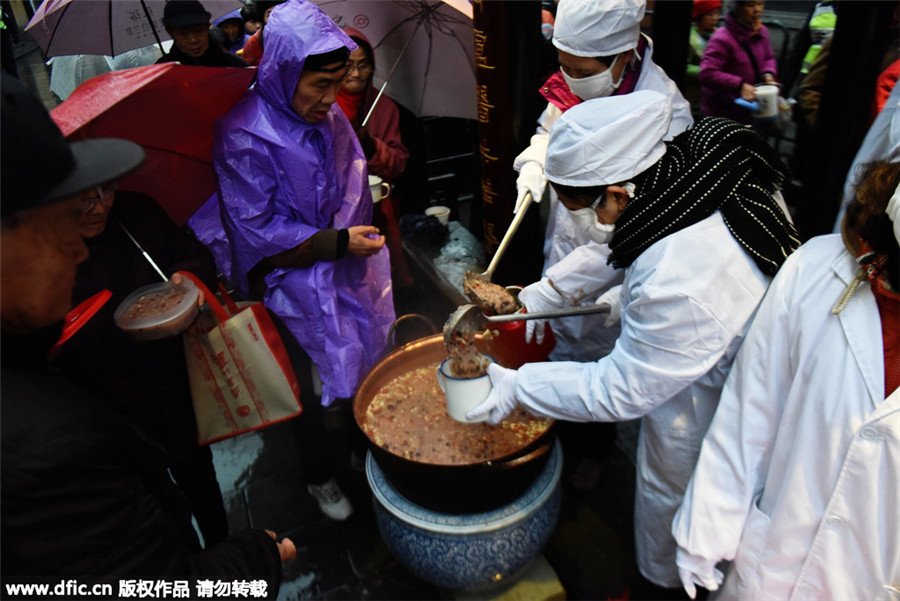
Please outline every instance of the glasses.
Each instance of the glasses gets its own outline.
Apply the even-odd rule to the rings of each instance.
[[[367,73],[373,69],[372,63],[363,62],[355,63],[347,62],[347,74],[355,70],[362,74]]]
[[[113,181],[97,186],[94,190],[90,190],[84,193],[80,200],[80,215],[86,215],[92,212],[96,206],[98,202],[107,209],[111,208],[114,194],[117,189],[117,182]]]

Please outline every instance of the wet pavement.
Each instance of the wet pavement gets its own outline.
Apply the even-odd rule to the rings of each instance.
[[[442,590],[413,576],[391,556],[376,527],[371,495],[364,473],[347,465],[338,470],[337,479],[356,510],[349,520],[338,524],[324,517],[308,493],[289,424],[281,424],[214,444],[213,451],[232,530],[248,527],[268,528],[292,539],[298,548],[297,558],[284,564],[284,582],[278,598],[284,600],[315,599],[458,599],[455,591]],[[609,455],[596,489],[588,493],[575,492],[569,484],[572,463],[565,459],[561,516],[542,554],[557,576],[567,599],[603,599],[634,598],[637,575],[633,557],[632,519],[634,472],[632,460],[617,446]],[[494,599],[500,591],[465,596],[466,599]]]

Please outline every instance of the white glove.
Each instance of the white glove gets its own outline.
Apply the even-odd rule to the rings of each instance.
[[[678,546],[676,553],[676,562],[680,579],[685,590],[692,600],[696,598],[696,584],[710,591],[714,591],[718,589],[724,578],[723,573],[715,567],[717,561],[692,554]]]
[[[488,424],[495,425],[504,419],[516,406],[515,388],[517,371],[499,366],[495,363],[490,363],[487,369],[487,373],[491,379],[492,389],[486,400],[466,414],[467,419],[476,420],[489,413]]]
[[[516,214],[526,205],[525,200],[527,192],[531,192],[532,201],[536,203],[540,203],[547,182],[542,165],[535,161],[528,161],[522,165],[519,175],[516,182],[517,192],[517,199],[513,213]]]
[[[607,328],[611,327],[620,321],[621,315],[621,284],[611,288],[598,297],[595,303],[598,305],[605,304],[609,306],[610,310],[603,324]]]
[[[535,312],[556,309],[566,306],[565,300],[552,286],[548,278],[544,278],[539,281],[528,285],[519,292],[518,299],[526,308],[528,312]],[[530,343],[533,337],[536,344],[542,344],[548,320],[542,319],[526,320],[525,342]]]

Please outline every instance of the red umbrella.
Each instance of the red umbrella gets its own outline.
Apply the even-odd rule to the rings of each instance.
[[[199,67],[165,63],[107,73],[91,79],[80,86],[61,104],[50,112],[65,136],[71,139],[110,137],[124,138],[140,144],[147,153],[147,160],[138,170],[119,181],[119,189],[143,192],[154,198],[177,224],[182,224],[215,192],[216,184],[212,161],[213,123],[224,114],[243,96],[255,73],[254,68]]]

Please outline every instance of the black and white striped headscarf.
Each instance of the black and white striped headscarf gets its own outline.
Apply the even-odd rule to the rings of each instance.
[[[629,202],[616,222],[609,262],[617,268],[627,268],[646,249],[656,241],[698,222],[719,210],[730,232],[765,273],[773,276],[789,254],[799,247],[800,241],[796,231],[771,195],[782,186],[786,176],[786,170],[773,149],[751,129],[727,119],[708,116],[667,144],[666,154],[651,167],[632,180],[637,185],[637,196]]]

